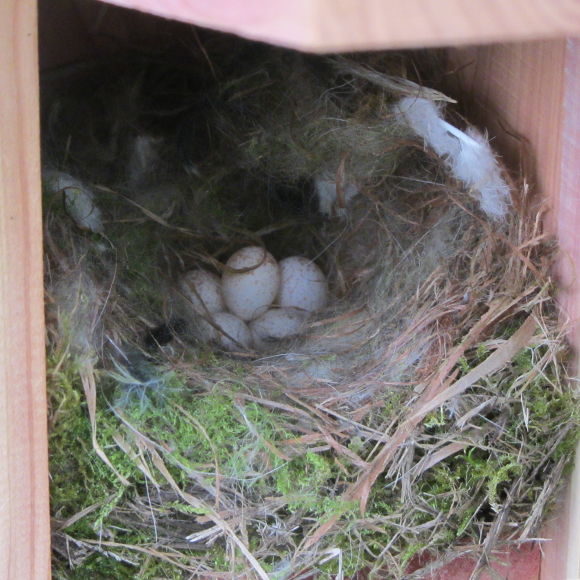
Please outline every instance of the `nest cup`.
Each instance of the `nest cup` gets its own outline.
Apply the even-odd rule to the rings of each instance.
[[[445,106],[453,100],[429,86],[446,65],[435,53],[373,54],[348,58],[312,57],[207,33],[194,54],[121,55],[112,63],[94,62],[50,73],[43,80],[43,146],[52,477],[55,526],[55,573],[67,579],[85,566],[109,572],[114,558],[117,578],[135,571],[169,576],[292,578],[365,572],[391,578],[418,577],[468,552],[483,568],[493,547],[528,540],[537,530],[575,447],[577,418],[564,367],[568,350],[553,297],[549,270],[554,248],[544,239],[528,189],[512,181],[482,135]],[[299,255],[314,261],[328,277],[330,300],[289,338],[268,341],[263,351],[235,339],[227,351],[205,338],[208,323],[218,333],[211,311],[188,309],[182,281],[187,272],[200,268],[215,280],[224,275],[228,258],[245,246],[265,247],[277,260]],[[71,485],[88,490],[82,500],[71,492]]]

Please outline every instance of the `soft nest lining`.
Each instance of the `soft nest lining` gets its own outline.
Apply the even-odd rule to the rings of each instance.
[[[568,348],[558,318],[549,271],[554,248],[544,237],[527,188],[513,185],[481,134],[443,109],[452,100],[405,77],[405,70],[439,71],[417,54],[372,54],[348,60],[311,57],[232,39],[227,51],[210,35],[205,48],[214,69],[164,55],[119,58],[113,68],[96,63],[46,78],[44,92],[45,227],[52,495],[57,573],[69,578],[85,565],[104,570],[115,557],[120,570],[176,576],[292,578],[370,570],[392,578],[409,576],[414,555],[422,554],[420,575],[468,551],[484,565],[493,547],[532,538],[573,454],[577,417],[564,369]],[[329,278],[330,301],[291,338],[270,342],[261,353],[250,347],[225,352],[199,334],[204,315],[187,319],[174,296],[180,278],[194,267],[222,276],[227,259],[240,247],[266,247],[279,260],[298,254],[316,262]],[[82,499],[71,490],[86,489]]]

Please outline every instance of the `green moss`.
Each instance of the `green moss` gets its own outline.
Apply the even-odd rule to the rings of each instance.
[[[443,408],[441,408],[427,415],[424,420],[424,424],[427,429],[433,429],[433,428],[446,426],[447,422],[448,422],[445,416],[445,412]]]
[[[80,565],[69,568],[59,564],[53,567],[52,573],[55,580],[130,580],[137,578],[147,580],[184,580],[192,575],[180,568],[163,561],[152,558],[134,566],[117,560],[106,554],[95,553],[86,558]]]
[[[131,498],[134,492],[133,488],[124,486],[112,471],[97,455],[93,449],[91,427],[78,373],[77,361],[70,355],[60,366],[57,355],[48,358],[48,390],[50,415],[49,448],[51,508],[52,515],[60,520],[64,520],[95,504],[96,509],[66,529],[66,533],[79,538],[95,538],[113,509]],[[71,569],[62,564],[57,565],[53,571],[54,577],[70,580],[86,580],[116,578],[135,578],[135,568],[106,556],[94,553],[83,561],[82,565]],[[101,433],[102,442],[107,448],[107,455],[116,468],[126,477],[141,480],[133,465],[113,444],[109,431],[106,427]],[[100,407],[97,420],[102,426],[111,417]],[[141,538],[133,534],[125,534],[127,540],[139,542]]]
[[[112,495],[118,496],[124,492],[124,487],[114,473],[102,461],[93,450],[90,423],[75,362],[71,357],[56,371],[53,366],[58,362],[55,357],[49,358],[48,392],[52,413],[49,437],[50,479],[52,513],[62,519],[70,517],[83,509]],[[115,452],[113,458],[118,469],[126,475],[130,475],[133,471],[132,467],[121,454]],[[93,513],[89,520],[93,522],[104,514],[110,508],[105,506]]]
[[[427,546],[443,549],[467,535],[479,541],[481,515],[500,504],[513,481],[527,470],[518,461],[520,445],[524,445],[532,461],[541,462],[545,449],[561,425],[578,422],[578,407],[570,391],[558,388],[557,368],[549,366],[525,386],[516,379],[532,370],[545,351],[544,347],[523,349],[508,367],[472,388],[470,404],[474,406],[492,394],[501,402],[471,419],[480,437],[477,443],[444,459],[411,483],[418,507],[409,510],[399,474],[380,476],[370,493],[366,517],[380,520],[380,530],[366,529],[356,523],[360,518],[358,502],[345,502],[340,494],[361,471],[343,454],[338,464],[332,451],[299,453],[285,459],[284,441],[297,436],[292,427],[295,417],[239,397],[246,392],[244,365],[212,353],[204,361],[204,370],[226,365],[231,379],[216,392],[197,392],[175,373],[164,375],[162,369],[152,369],[165,379],[160,388],[164,397],[152,398],[153,404],[140,406],[138,398],[127,402],[123,410],[124,420],[156,444],[172,477],[182,489],[189,489],[193,471],[209,485],[216,485],[215,468],[249,497],[277,497],[283,500],[280,514],[297,513],[306,521],[321,523],[337,516],[340,529],[327,545],[341,547],[343,570],[353,573],[379,555],[392,538],[403,567]],[[106,397],[115,391],[117,402],[129,383],[118,373],[98,376],[100,391],[97,410],[97,440],[117,470],[132,483],[125,487],[93,450],[90,424],[75,357],[56,353],[49,357],[51,496],[53,515],[62,521],[97,503],[98,507],[66,530],[75,538],[94,538],[109,525],[110,516],[144,491],[144,475],[112,439],[120,433],[131,446],[135,436],[111,410]],[[57,567],[55,578],[75,579],[135,577],[136,569],[96,553],[72,571]],[[427,449],[457,432],[454,407],[445,405],[426,416],[414,461],[418,461]],[[159,298],[144,282],[143,272],[153,275],[155,264],[143,244],[133,247],[139,259],[122,274],[140,301],[155,307]],[[395,391],[382,394],[382,400],[361,421],[372,428],[390,423],[406,400],[407,393]],[[140,567],[139,578],[182,578],[183,572],[170,564],[147,559],[143,554],[130,554]],[[192,521],[210,511],[176,500],[159,507],[161,515]],[[152,528],[135,529],[114,529],[116,541],[145,545],[155,540]],[[205,557],[209,567],[226,572],[231,571],[230,553],[217,541]],[[462,376],[481,363],[491,352],[482,345],[466,353],[456,366]],[[341,442],[365,461],[371,460],[375,442],[356,435]],[[573,455],[578,431],[572,428],[557,446],[552,462]],[[550,467],[540,471],[528,494],[529,502],[536,500]],[[321,573],[329,577],[338,571],[335,558],[320,566]],[[397,519],[403,511],[407,514],[404,525],[420,531],[398,537],[402,522]],[[257,547],[259,530],[252,522],[247,529],[250,544]],[[152,474],[161,484],[165,480],[144,453]],[[434,513],[449,514],[445,525],[434,521]],[[281,559],[264,562],[273,571]],[[296,543],[303,539],[304,530],[295,531]],[[362,538],[368,551],[359,549]],[[240,570],[246,563],[239,555]],[[133,242],[124,246],[128,253]]]
[[[342,547],[343,570],[357,571],[366,556],[352,549],[349,529],[358,517],[358,502],[346,503],[333,490],[335,482],[346,477],[329,453],[306,453],[285,461],[274,449],[293,434],[286,429],[288,417],[255,403],[240,404],[235,389],[231,392],[195,394],[184,388],[171,392],[162,407],[150,406],[145,409],[135,406],[126,410],[126,419],[167,451],[165,458],[171,473],[181,486],[188,486],[187,469],[212,473],[216,460],[222,476],[240,479],[240,485],[266,495],[277,493],[286,499],[286,510],[308,514],[320,522],[337,515],[345,532],[332,543]],[[538,447],[538,454],[551,434],[549,426],[578,416],[571,395],[557,394],[545,376],[534,379],[518,398],[509,398],[511,383],[498,381],[499,394],[506,397],[508,438],[501,444],[486,445],[487,440],[456,454],[431,468],[414,484],[417,497],[438,512],[452,514],[447,526],[431,536],[431,547],[448,545],[466,534],[478,534],[476,508],[482,505],[492,506],[501,501],[507,487],[525,469],[517,462],[518,448],[512,445],[509,436],[525,437],[528,445]],[[137,487],[125,488],[92,450],[90,427],[73,361],[69,360],[58,373],[51,374],[52,409],[60,408],[51,433],[51,474],[53,478],[53,506],[63,518],[114,494],[114,499],[77,523],[68,531],[80,537],[92,537],[114,507],[130,498],[142,481],[142,475],[113,442],[112,437],[121,428],[118,422],[103,403],[98,409],[99,441],[113,463]],[[368,517],[386,518],[402,509],[404,501],[400,481],[382,479],[372,488],[367,511]],[[455,419],[442,407],[427,417],[426,424],[434,441],[449,431]],[[357,531],[371,551],[378,555],[391,535],[386,521],[381,532]],[[401,561],[404,565],[425,547],[425,538],[421,534],[407,538]],[[62,578],[98,578],[110,572],[99,564],[109,559],[98,555],[80,576],[69,575]],[[229,553],[215,545],[208,560],[215,570],[230,571]],[[407,525],[431,529],[433,515],[423,510],[413,510]],[[205,512],[180,501],[164,505],[166,509],[193,518]],[[572,430],[557,447],[557,456],[568,455],[574,450],[576,431]],[[353,437],[347,445],[363,458],[369,450],[369,444],[359,437]],[[487,428],[489,443],[494,442],[493,417],[481,418],[481,426]],[[337,560],[321,565],[321,572],[329,577],[337,571]],[[528,353],[513,363],[524,369],[533,364]],[[126,538],[142,542],[152,539],[129,532]],[[121,565],[116,577],[127,573],[126,565]],[[260,477],[250,476],[253,464],[256,473],[268,474]],[[214,475],[207,475],[207,484],[214,482]],[[469,496],[472,489],[480,489],[477,496]],[[175,404],[183,408],[194,420],[182,412]],[[87,491],[79,498],[79,488]],[[394,520],[392,533],[398,529]]]
[[[325,484],[331,474],[331,464],[329,460],[322,456],[312,453],[308,453],[303,456],[296,458],[286,463],[282,468],[278,470],[275,476],[277,482],[276,487],[279,492],[285,495],[292,495],[296,493],[309,492],[316,494],[320,487]]]
[[[61,566],[53,567],[53,578],[56,580],[109,580],[114,578],[116,580],[131,580],[135,578],[136,571],[136,567],[118,561],[105,555],[97,554],[93,554],[83,561],[82,565],[68,569]],[[150,575],[143,578],[153,578]]]

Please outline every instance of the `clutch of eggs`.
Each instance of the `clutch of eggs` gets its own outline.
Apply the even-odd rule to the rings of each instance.
[[[202,319],[200,326],[204,341],[217,343],[223,349],[233,351],[253,348],[260,350],[266,349],[269,341],[277,341],[296,335],[309,315],[325,306],[328,296],[328,286],[326,278],[321,269],[311,261],[302,257],[287,258],[278,263],[270,253],[258,246],[248,246],[234,253],[227,262],[222,279],[208,271],[197,269],[186,273],[178,283],[179,292],[189,305],[189,315]]]

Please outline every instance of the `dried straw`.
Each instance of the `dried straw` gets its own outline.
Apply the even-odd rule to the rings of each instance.
[[[391,103],[417,86],[399,77],[411,57],[390,55],[332,62],[236,42],[232,51],[244,70],[234,70],[228,57],[216,63],[209,42],[206,53],[220,80],[164,62],[131,61],[96,91],[80,91],[78,77],[61,75],[46,93],[44,152],[47,167],[66,170],[89,186],[102,213],[106,237],[82,230],[67,215],[62,192],[46,196],[46,279],[55,564],[55,577],[72,578],[76,569],[107,570],[116,577],[306,578],[318,573],[345,577],[361,570],[387,578],[419,578],[460,556],[471,553],[481,573],[496,547],[534,539],[571,458],[578,420],[565,370],[568,348],[554,299],[550,270],[555,248],[540,229],[541,218],[524,187],[513,193],[519,207],[502,222],[486,219],[468,191],[449,175],[446,163],[392,116]],[[296,339],[273,345],[269,352],[222,353],[194,339],[175,319],[170,291],[179,272],[200,264],[219,273],[231,252],[248,243],[266,244],[282,258],[297,252],[317,260],[329,275],[333,301]],[[325,219],[317,209],[316,182],[335,179],[336,203]],[[205,145],[184,141],[183,126]],[[441,93],[421,87],[421,95],[445,100]],[[69,491],[72,486],[85,485],[85,498]],[[356,184],[356,195],[346,196],[348,184]]]

